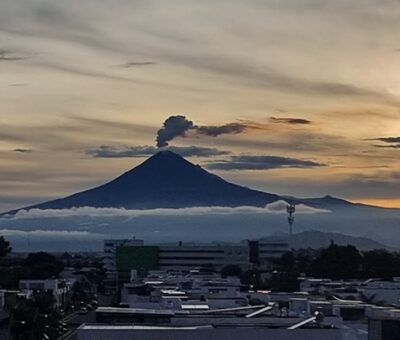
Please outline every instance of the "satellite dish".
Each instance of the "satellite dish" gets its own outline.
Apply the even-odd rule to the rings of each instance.
[[[288,330],[294,330],[303,326],[314,322],[318,324],[321,324],[324,318],[324,316],[322,312],[316,311],[314,314],[314,316],[300,322],[296,324],[289,327]]]

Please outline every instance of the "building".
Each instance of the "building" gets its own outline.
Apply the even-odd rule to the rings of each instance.
[[[159,265],[159,255],[160,251],[158,246],[139,246],[123,245],[116,248],[116,265],[119,283],[125,282],[129,282],[131,277],[131,271],[141,272],[146,271],[158,269]]]
[[[282,255],[290,250],[288,239],[283,237],[270,237],[257,240],[252,240],[248,241],[250,259],[250,263],[251,262],[259,267],[268,269],[271,265],[272,261],[271,260],[281,257]]]
[[[208,268],[219,271],[224,267],[230,264],[234,264],[239,266],[244,269],[248,269],[249,265],[249,249],[247,245],[213,244],[184,244],[180,243],[177,245],[169,246],[160,246],[159,251],[159,262],[158,266],[160,270],[171,270],[188,271],[192,269]]]
[[[393,305],[400,306],[400,278],[396,278],[392,281],[376,281],[372,280],[362,285],[359,289],[362,294],[373,302],[378,303],[389,305]]]
[[[175,271],[181,271],[188,272],[194,269],[201,269],[215,271],[219,271],[224,267],[230,264],[234,264],[240,266],[244,271],[250,267],[249,258],[249,247],[244,244],[200,244],[192,243],[184,244],[180,242],[175,245],[146,245],[134,246],[125,244],[116,248],[116,264],[119,282],[129,282],[131,270],[135,270],[139,272],[152,270]]]
[[[105,308],[99,307],[96,311],[96,324],[82,324],[77,331],[77,340],[84,340],[94,339],[101,340],[124,339],[172,339],[176,340],[191,339],[206,340],[214,339],[223,340],[248,339],[301,340],[305,339],[312,340],[342,340],[342,323],[341,318],[331,315],[325,317],[318,321],[310,320],[309,316],[289,316],[281,313],[278,307],[262,305],[209,310],[201,310],[183,311],[128,308]]]
[[[368,340],[398,340],[400,337],[400,309],[396,309],[389,307],[382,307],[372,306],[366,310],[366,315],[368,319]]]
[[[257,303],[269,303],[269,292],[259,292],[249,291],[247,285],[242,285],[239,278],[233,277],[222,278],[221,275],[214,273],[205,273],[193,271],[188,274],[173,272],[159,272],[151,272],[145,278],[137,279],[130,283],[125,283],[121,290],[121,306],[133,308],[146,308],[154,310],[166,309],[183,310],[216,309],[237,307],[249,305],[250,301],[257,301]]]
[[[60,308],[65,305],[67,295],[72,287],[74,280],[60,279],[46,279],[42,280],[19,280],[19,289],[26,295],[28,299],[38,294],[44,293],[51,294],[54,298],[54,305],[56,308]]]
[[[279,340],[301,340],[305,339],[310,340],[341,340],[341,330],[337,328],[311,328],[297,329],[293,331],[287,329],[285,326],[265,325],[246,326],[242,325],[223,325],[177,326],[130,325],[100,325],[98,324],[90,325],[82,324],[77,331],[77,340],[110,340],[129,339],[134,340],[153,339],[188,340],[186,339],[199,340],[208,340],[212,339],[225,340],[245,339],[260,340],[270,339]]]
[[[133,238],[131,239],[119,239],[113,240],[111,239],[103,241],[104,253],[103,265],[105,270],[109,275],[116,274],[116,261],[115,256],[117,248],[123,246],[143,246],[145,241]]]
[[[117,279],[116,256],[116,251],[118,247],[127,246],[143,246],[145,241],[134,238],[131,239],[109,239],[103,241],[103,250],[104,254],[103,259],[103,267],[106,273],[107,278],[104,282],[104,289],[107,294],[115,294],[117,291]]]

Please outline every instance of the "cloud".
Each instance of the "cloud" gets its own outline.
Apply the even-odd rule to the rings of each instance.
[[[149,61],[145,61],[143,62],[128,62],[123,64],[117,65],[123,68],[129,68],[138,67],[154,65],[158,64],[155,62]]]
[[[152,146],[142,146],[126,147],[118,148],[111,146],[107,145],[103,145],[98,148],[94,149],[89,149],[85,151],[86,155],[92,156],[95,158],[113,158],[136,157],[145,157],[151,155],[155,153],[157,149]]]
[[[197,69],[217,76],[220,78],[228,78],[232,79],[246,87],[260,88],[272,91],[286,93],[291,92],[306,95],[340,97],[359,97],[379,101],[383,101],[392,105],[399,105],[397,98],[382,91],[367,87],[333,81],[315,80],[300,76],[294,76],[269,67],[255,64],[244,64],[242,60],[235,59],[231,54],[228,58],[215,55],[211,55],[203,52],[201,58],[189,58],[183,55],[172,55],[170,61],[177,61],[181,64],[192,69]]]
[[[193,146],[185,147],[169,146],[167,149],[171,151],[179,154],[184,157],[198,156],[199,157],[210,157],[215,156],[226,155],[231,153],[230,151],[220,150],[216,148],[201,147]]]
[[[18,55],[10,51],[6,50],[0,50],[0,61],[18,61],[22,60],[29,59],[29,57],[25,56]]]
[[[86,231],[78,231],[70,230],[72,231],[62,230],[32,230],[28,231],[22,230],[4,229],[0,229],[0,236],[11,237],[15,236],[24,237],[54,238],[58,240],[61,238],[68,238],[72,237],[77,238],[94,239],[92,238],[104,239],[108,237],[103,234],[98,234],[90,233]]]
[[[149,209],[141,210],[118,208],[106,208],[84,207],[65,209],[42,209],[20,210],[14,215],[4,217],[13,220],[35,219],[48,218],[86,217],[128,217],[133,218],[145,216],[199,216],[207,214],[212,215],[231,215],[236,214],[241,215],[246,214],[250,215],[257,214],[286,214],[286,210],[287,202],[281,200],[268,204],[264,208],[248,206],[232,207],[222,207],[218,206],[206,207],[197,207],[173,209],[165,208]],[[318,209],[302,204],[296,205],[296,214],[305,214],[328,213],[331,211],[324,209]]]
[[[242,123],[231,123],[227,124],[218,126],[202,126],[196,127],[196,132],[200,134],[214,137],[218,136],[222,134],[238,134],[244,132],[246,128],[246,125]]]
[[[91,156],[95,158],[112,158],[145,157],[153,155],[160,150],[155,147],[146,145],[142,146],[126,147],[121,147],[119,148],[107,145],[103,145],[96,149],[89,149],[85,151],[85,154]],[[184,147],[174,146],[170,146],[166,148],[166,149],[179,154],[184,157],[210,157],[215,156],[226,155],[230,153],[229,151],[219,150],[216,148],[201,147],[193,146]]]
[[[168,146],[168,142],[177,137],[184,137],[187,131],[193,128],[194,125],[192,121],[188,120],[185,116],[179,115],[174,116],[170,116],[165,120],[162,128],[158,130],[156,139],[157,147],[163,147]]]
[[[306,119],[300,118],[282,118],[270,117],[270,121],[273,123],[282,123],[291,124],[298,125],[296,124],[303,125],[307,125],[312,123],[311,121]]]
[[[12,150],[15,152],[20,153],[30,153],[34,151],[31,149],[21,148],[17,148]]]
[[[400,144],[396,144],[384,145],[374,144],[371,146],[373,146],[377,148],[389,148],[398,149],[400,148]]]
[[[263,156],[243,155],[238,156],[231,156],[230,160],[224,161],[211,162],[206,165],[207,169],[216,170],[264,170],[282,168],[310,168],[322,166],[325,164],[318,163],[313,161],[291,158],[278,156]]]
[[[373,146],[377,148],[387,148],[400,149],[400,137],[381,137],[377,138],[368,139],[366,140],[373,141],[379,141],[385,143],[387,143],[383,145],[379,144],[374,144]]]
[[[400,137],[381,137],[379,138],[375,138],[372,140],[381,141],[387,143],[400,143]]]

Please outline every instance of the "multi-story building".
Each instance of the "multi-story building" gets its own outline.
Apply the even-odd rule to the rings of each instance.
[[[268,269],[274,259],[278,258],[289,250],[288,239],[271,237],[264,239],[234,243],[187,243],[179,242],[175,244],[159,244],[145,245],[143,241],[138,239],[110,240],[104,241],[104,267],[107,273],[106,291],[117,291],[116,281],[129,282],[131,269],[140,272],[152,270],[177,271],[188,271],[196,269],[206,269],[219,271],[224,267],[231,264],[237,265],[244,271],[256,266],[260,268]]]
[[[214,244],[181,244],[170,246],[160,246],[159,251],[159,269],[164,270],[178,270],[187,271],[193,269],[206,268],[208,267],[217,271],[219,271],[225,266],[231,264],[237,265],[244,269],[248,269],[249,265],[249,249],[246,245]]]
[[[108,275],[116,274],[116,259],[115,257],[117,248],[121,246],[143,246],[145,241],[133,238],[131,239],[114,239],[104,240],[104,254],[103,265],[105,270]]]
[[[267,268],[271,265],[271,260],[281,257],[284,253],[290,250],[288,239],[286,238],[269,237],[257,240],[252,240],[248,241],[250,258],[250,261],[260,267]]]
[[[129,281],[131,270],[144,271],[152,270],[177,271],[184,271],[188,272],[194,269],[205,269],[219,271],[224,267],[230,264],[234,264],[239,266],[245,270],[249,268],[249,249],[247,245],[237,244],[233,245],[229,244],[184,244],[180,242],[176,245],[139,246],[124,245],[116,248],[116,265],[118,273],[118,280],[122,282]]]
[[[104,282],[105,287],[104,288],[106,293],[111,294],[116,293],[117,289],[117,279],[116,256],[116,251],[118,247],[125,246],[135,246],[135,247],[144,245],[144,241],[134,238],[130,239],[112,239],[104,240],[103,243],[104,254],[103,261],[103,267],[106,273],[107,278]]]

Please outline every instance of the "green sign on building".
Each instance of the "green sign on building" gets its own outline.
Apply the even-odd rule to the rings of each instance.
[[[159,247],[153,246],[123,246],[117,247],[116,254],[116,265],[118,273],[119,279],[129,279],[131,269],[132,270],[144,271],[149,270],[154,270],[158,268],[159,252]]]

